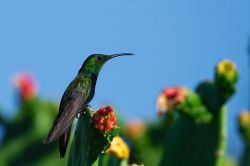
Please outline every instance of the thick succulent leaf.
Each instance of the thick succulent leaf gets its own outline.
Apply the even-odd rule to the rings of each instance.
[[[80,117],[78,121],[74,137],[73,141],[71,145],[70,153],[68,161],[68,166],[87,166],[93,164],[89,160],[91,149],[90,143],[92,126],[91,120],[92,116],[90,111],[88,110],[89,111],[85,111],[85,113],[81,113]]]
[[[102,155],[101,155],[99,159],[99,163],[98,166],[128,166],[129,164],[128,165],[128,160],[124,159],[118,159],[115,155],[109,154],[104,154]]]
[[[185,101],[178,106],[177,110],[179,111],[188,117],[194,120],[195,122],[200,123],[207,123],[211,121],[212,117],[212,113],[208,111],[208,109],[203,105],[199,96],[196,92],[189,90]]]
[[[226,108],[221,108],[218,112],[219,114],[212,119],[208,124],[198,124],[191,119],[181,115],[176,124],[168,133],[165,139],[165,146],[163,156],[161,161],[160,166],[190,166],[222,166],[224,162],[225,157],[226,143]]]

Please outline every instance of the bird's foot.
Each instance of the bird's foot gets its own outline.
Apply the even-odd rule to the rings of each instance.
[[[86,108],[91,109],[91,105],[89,103],[85,108],[80,110],[77,115],[76,118],[79,119],[80,119],[81,115],[82,112],[84,114],[86,112]]]
[[[81,116],[82,111],[83,110],[79,111],[76,117],[78,120],[82,117]]]
[[[76,116],[77,119],[80,119],[81,115],[81,112],[79,112]]]

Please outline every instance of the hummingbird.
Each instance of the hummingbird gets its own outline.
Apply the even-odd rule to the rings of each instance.
[[[71,128],[73,121],[80,112],[87,107],[94,96],[95,92],[96,82],[101,69],[106,62],[113,58],[123,56],[130,55],[134,55],[131,53],[122,53],[120,54],[107,55],[101,54],[93,54],[88,57],[83,63],[77,75],[74,79],[68,86],[63,95],[59,107],[59,111],[48,134],[48,136],[44,139],[43,144],[48,144],[58,139],[59,137],[59,146],[60,158],[63,158],[65,155],[68,143],[70,136]]]

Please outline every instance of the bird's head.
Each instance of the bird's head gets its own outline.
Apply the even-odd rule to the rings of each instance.
[[[81,72],[94,74],[97,75],[99,74],[97,73],[99,73],[101,69],[104,64],[105,63],[111,59],[117,57],[129,55],[134,55],[131,53],[122,53],[120,54],[107,55],[101,54],[93,54],[88,57],[84,62],[80,70],[79,69],[80,74]]]

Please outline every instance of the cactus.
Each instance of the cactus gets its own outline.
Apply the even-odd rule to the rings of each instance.
[[[242,157],[240,163],[241,166],[249,166],[250,164],[250,112],[248,111],[244,111],[242,112],[241,112],[238,119],[239,129],[240,132],[242,136],[244,143],[244,152]]]
[[[162,113],[166,113],[166,116],[175,117],[174,123],[168,123],[172,126],[167,132],[165,138],[164,153],[160,165],[182,166],[186,165],[199,166],[222,166],[225,162],[226,140],[226,126],[227,112],[225,102],[235,93],[235,83],[237,82],[238,74],[234,65],[231,61],[223,60],[216,67],[215,81],[206,81],[199,84],[195,91],[183,88],[176,89],[176,87],[172,87],[173,90],[177,91],[174,95],[170,93],[166,93],[167,89],[162,93],[166,96],[165,107],[158,104],[158,110]]]
[[[191,119],[184,116],[179,118],[175,125],[169,132],[166,138],[165,147],[165,151],[160,165],[177,165],[179,166],[184,165],[188,165],[197,166],[195,165],[206,166],[204,165],[210,166],[214,165],[218,166],[222,165],[225,152],[225,148],[226,142],[225,137],[226,123],[225,125],[226,109],[224,108],[221,110],[219,110],[219,114],[210,122],[206,124],[199,124]]]
[[[83,110],[78,121],[73,141],[71,146],[70,153],[68,161],[68,166],[89,166],[94,164],[99,162],[97,160],[100,155],[104,153],[109,146],[113,138],[118,132],[118,128],[116,125],[116,117],[113,111],[112,107],[108,106],[100,109],[95,113],[89,108]]]

